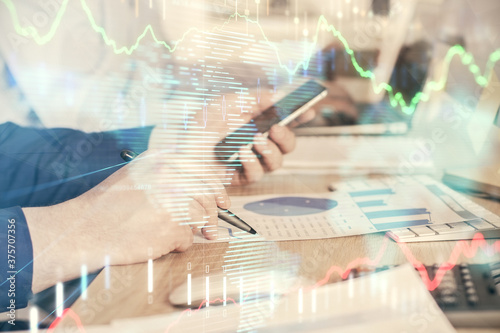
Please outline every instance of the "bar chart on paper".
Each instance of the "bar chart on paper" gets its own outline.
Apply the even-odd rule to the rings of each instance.
[[[414,207],[402,208],[405,206],[394,203],[391,204],[393,196],[401,195],[390,188],[359,191],[349,192],[349,194],[377,230],[383,230],[394,229],[431,224],[431,213],[427,207],[417,207],[414,203]]]
[[[406,228],[435,224],[440,224],[475,220],[484,215],[484,209],[453,190],[427,176],[417,176],[415,177],[387,177],[375,180],[367,180],[354,181],[341,184],[338,188],[346,190],[373,225],[379,230],[386,230]]]
[[[414,227],[469,221],[484,217],[489,212],[451,189],[427,176],[415,177],[388,177],[376,179],[360,179],[335,184],[336,191],[314,194],[286,194],[233,197],[231,210],[252,226],[258,232],[257,236],[250,235],[219,220],[218,241],[238,241],[250,239],[254,241],[273,241],[329,238],[363,234]],[[203,242],[204,240],[197,238],[194,242]]]

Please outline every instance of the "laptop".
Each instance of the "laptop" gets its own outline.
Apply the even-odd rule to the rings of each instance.
[[[341,110],[336,110],[326,105],[319,110],[321,114],[315,121],[295,130],[298,135],[377,134],[405,134],[409,130],[413,112],[403,112],[399,103],[399,97],[394,98],[394,92],[402,93],[407,104],[421,90],[425,81],[430,59],[428,58],[431,45],[422,42],[409,46],[404,46],[417,5],[417,1],[385,0],[378,0],[369,3],[371,7],[367,10],[369,14],[364,17],[352,17],[350,22],[338,22],[338,29],[352,50],[352,58],[345,50],[334,47],[324,50],[322,56],[323,62],[323,74],[327,80],[332,80],[344,89],[356,105],[358,116],[356,120],[350,118]],[[397,91],[390,93],[383,89],[384,85],[397,86]],[[358,14],[364,11],[360,6]],[[353,57],[357,66],[353,65]],[[421,55],[416,59],[415,54]],[[373,72],[373,79],[369,77]],[[354,15],[348,13],[342,15]]]
[[[469,136],[475,153],[465,157],[473,160],[475,165],[471,167],[459,168],[451,168],[444,171],[443,182],[452,188],[500,200],[500,83],[497,72],[492,73],[488,84],[482,93],[477,107],[468,124],[468,133],[464,133]]]

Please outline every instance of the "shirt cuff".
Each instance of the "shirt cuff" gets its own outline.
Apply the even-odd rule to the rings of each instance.
[[[16,315],[16,310],[27,306],[28,302],[32,295],[33,263],[33,252],[31,239],[26,219],[23,212],[20,207],[12,207],[0,210],[0,274],[1,278],[0,287],[0,312],[6,311],[9,319],[15,319]]]

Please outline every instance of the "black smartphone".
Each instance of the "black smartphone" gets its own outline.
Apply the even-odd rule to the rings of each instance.
[[[261,114],[237,130],[226,137],[217,144],[215,148],[215,153],[218,158],[229,162],[237,159],[239,150],[244,146],[252,147],[254,137],[257,133],[261,133],[266,137],[271,127],[276,124],[283,126],[287,125],[310,108],[313,105],[322,99],[327,96],[327,89],[322,85],[314,80],[310,80],[261,113]]]

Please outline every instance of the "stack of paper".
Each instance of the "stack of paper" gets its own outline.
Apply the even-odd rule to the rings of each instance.
[[[117,320],[110,325],[95,327],[84,327],[86,333],[116,332],[125,333],[163,333],[246,332],[250,331],[267,332],[337,332],[362,333],[369,332],[446,333],[455,331],[439,308],[413,268],[409,264],[394,269],[352,280],[324,286],[305,286],[291,290],[288,295],[280,298],[262,300],[258,299],[241,304],[233,304],[214,306],[197,310],[187,310],[165,315]]]

